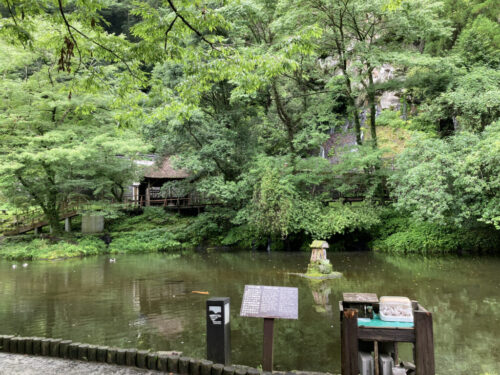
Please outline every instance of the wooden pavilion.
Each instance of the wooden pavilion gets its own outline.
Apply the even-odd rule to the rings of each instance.
[[[180,181],[188,178],[190,174],[186,171],[181,169],[175,169],[172,165],[171,159],[167,157],[162,160],[161,164],[151,161],[139,161],[138,164],[145,167],[143,178],[141,182],[137,182],[132,185],[132,201],[142,206],[159,205],[165,205],[165,199],[161,194],[161,188],[165,183],[173,181]],[[169,197],[169,199],[174,198],[185,198],[183,197]]]
[[[159,163],[152,161],[140,161],[139,164],[145,167],[143,178],[141,182],[134,183],[132,187],[132,202],[141,206],[162,206],[166,209],[174,209],[178,210],[185,209],[196,209],[199,213],[201,209],[208,205],[215,203],[206,199],[198,194],[193,192],[187,193],[177,192],[173,188],[167,195],[162,194],[161,188],[165,183],[177,181],[182,181],[190,178],[190,174],[186,170],[174,168],[170,157],[166,157]]]

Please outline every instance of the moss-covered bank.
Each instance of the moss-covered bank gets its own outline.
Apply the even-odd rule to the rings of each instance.
[[[146,209],[142,215],[129,216],[126,212],[107,222],[105,233],[90,235],[84,235],[78,232],[79,221],[75,220],[72,233],[65,233],[60,236],[52,236],[47,233],[36,236],[32,234],[3,238],[0,247],[0,257],[11,259],[49,260],[73,257],[104,254],[135,253],[171,251],[192,247],[192,243],[186,240],[184,229],[189,223],[192,218],[183,218],[176,215],[166,213],[159,209]]]
[[[241,240],[232,239],[235,230],[229,222],[224,223],[213,219],[211,212],[196,216],[183,216],[166,212],[161,208],[150,207],[138,214],[124,212],[106,221],[106,232],[98,235],[82,235],[79,231],[79,220],[73,220],[73,233],[65,233],[58,238],[46,233],[38,237],[27,235],[5,238],[0,241],[0,257],[11,259],[55,259],[104,254],[159,252],[167,252],[193,248],[201,245],[208,246],[229,246],[241,249],[266,248],[267,238],[253,238],[250,230],[239,227]],[[437,253],[491,253],[500,251],[500,232],[491,226],[459,228],[415,221],[397,214],[392,209],[380,210],[380,224],[369,229],[353,231],[327,239],[331,246],[330,251],[337,251],[370,249],[383,252],[428,254]],[[280,238],[272,238],[271,250],[295,250],[299,249],[309,251],[308,246],[312,238],[305,234],[295,234],[284,240]]]

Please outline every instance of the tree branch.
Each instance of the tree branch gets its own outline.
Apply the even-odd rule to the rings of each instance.
[[[79,56],[79,63],[77,68],[75,72],[75,74],[78,72],[82,63],[82,55],[78,44],[71,30],[71,26],[68,21],[65,14],[63,9],[62,0],[58,0],[58,5],[59,11],[62,17],[68,32],[74,44],[77,49]]]
[[[37,194],[35,189],[32,189],[30,184],[26,181],[24,179],[20,174],[17,173],[15,174],[18,180],[35,200],[46,214],[47,208],[42,198]]]
[[[91,38],[75,27],[69,23],[64,13],[62,6],[61,0],[58,0],[59,6],[59,10],[62,16],[69,33],[73,41],[77,47],[80,57],[80,65],[81,63],[81,54],[75,38],[70,30],[73,30],[80,35],[94,44],[103,49],[111,54],[124,64],[126,68],[132,76],[142,82],[142,79],[135,74],[125,60],[125,59],[109,48]]]
[[[206,43],[213,49],[219,52],[221,52],[215,45],[204,37],[203,34],[194,27],[182,16],[174,5],[172,0],[167,0],[172,10],[175,12],[176,16],[180,18],[184,24],[203,40]]]
[[[20,28],[19,24],[18,24],[14,13],[12,9],[12,7],[9,0],[6,0],[7,7],[12,19],[13,19],[14,23],[17,28]],[[26,47],[24,42],[20,39],[19,39],[24,49]]]
[[[173,20],[170,24],[165,33],[165,35],[164,50],[166,51],[168,35],[171,30],[173,27],[177,19],[178,19],[178,15],[176,14],[175,18]]]

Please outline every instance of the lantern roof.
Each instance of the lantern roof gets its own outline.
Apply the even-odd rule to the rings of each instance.
[[[330,247],[329,246],[328,242],[327,242],[323,240],[315,240],[311,243],[310,247],[313,248],[322,248],[326,249]]]

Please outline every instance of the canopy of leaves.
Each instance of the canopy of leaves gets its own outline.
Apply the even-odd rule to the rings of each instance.
[[[60,203],[81,195],[97,198],[121,198],[134,173],[132,159],[145,149],[141,140],[151,143],[158,154],[171,156],[175,167],[190,171],[190,180],[163,187],[164,196],[200,193],[221,205],[205,212],[190,228],[199,236],[218,236],[236,226],[249,237],[328,236],[371,227],[379,221],[378,210],[391,187],[398,208],[420,219],[460,225],[477,220],[498,226],[498,187],[495,182],[500,92],[498,28],[495,0],[297,0],[149,0],[145,1],[9,0],[1,6],[0,39],[10,44],[0,44],[1,101],[0,106],[2,185],[11,202],[21,205],[37,204],[56,215]],[[396,133],[404,147],[390,147],[390,154],[376,138],[381,125],[406,129]],[[359,195],[366,199],[362,205],[345,206],[331,205],[334,198]],[[380,112],[385,94],[395,98],[401,112]],[[335,142],[341,133],[356,141]],[[388,154],[396,160],[395,170],[387,158]]]
[[[448,139],[418,137],[414,139],[412,147],[406,148],[397,162],[396,171],[390,179],[396,201],[395,206],[400,210],[411,213],[416,219],[429,221],[439,224],[469,225],[475,221],[485,222],[500,227],[500,178],[500,122],[490,125],[481,135],[464,132]]]
[[[4,78],[0,83],[0,124],[2,139],[0,150],[0,182],[2,197],[18,207],[39,206],[55,225],[62,205],[69,201],[79,199],[112,198],[121,199],[128,183],[136,177],[133,159],[140,152],[146,150],[145,145],[128,131],[118,131],[109,105],[111,100],[108,95],[73,94],[69,99],[66,90],[70,77],[63,72],[50,72],[51,66],[44,57],[33,53],[15,51],[25,58],[6,62],[2,66]],[[28,61],[23,72],[20,67]]]

